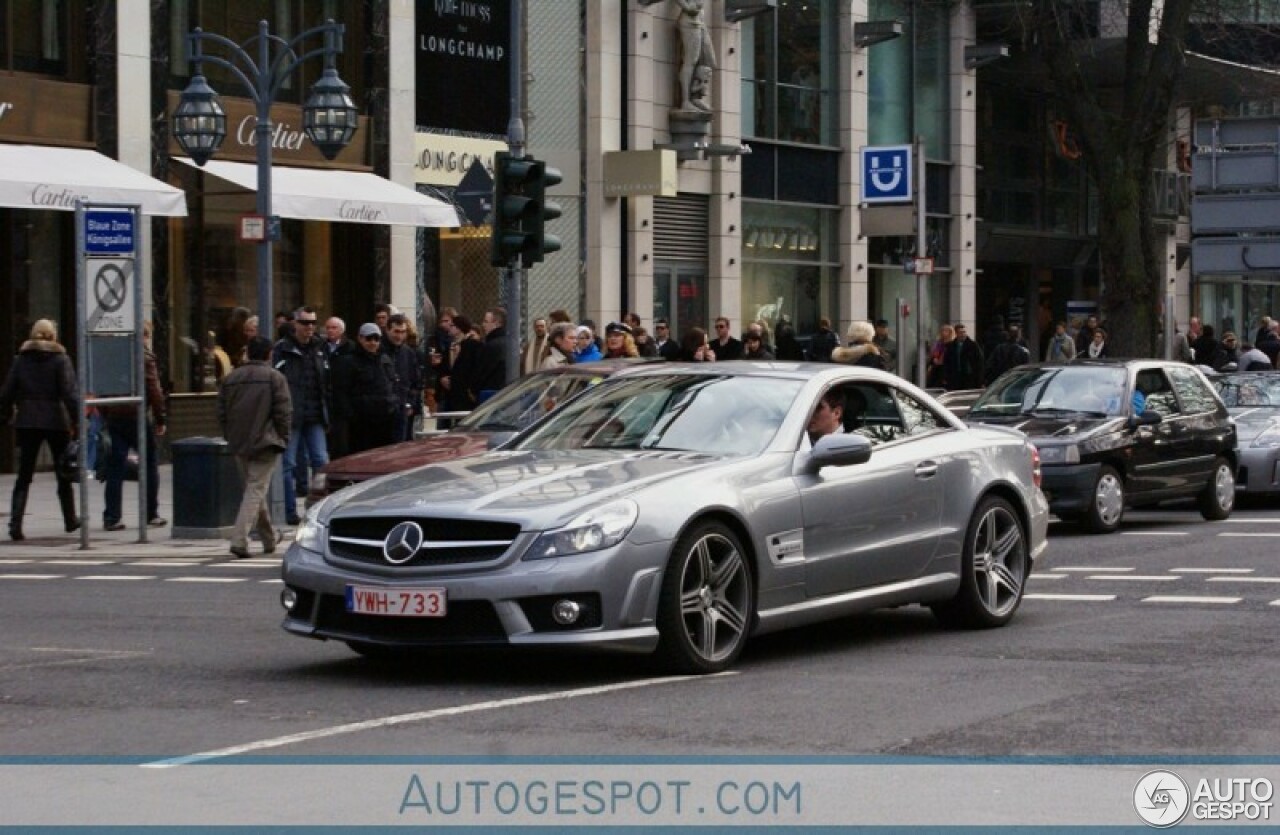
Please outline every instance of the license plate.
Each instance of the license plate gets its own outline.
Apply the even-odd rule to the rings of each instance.
[[[446,588],[393,588],[347,585],[345,592],[346,611],[359,614],[401,617],[446,617]]]

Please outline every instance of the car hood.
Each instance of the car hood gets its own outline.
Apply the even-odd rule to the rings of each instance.
[[[1265,407],[1243,407],[1228,409],[1236,427],[1238,442],[1242,444],[1251,441],[1263,432],[1280,421],[1280,409]]]
[[[1080,440],[1108,430],[1118,422],[1123,423],[1124,418],[1115,416],[1098,418],[1078,414],[1049,417],[1038,417],[1027,415],[1018,415],[1007,417],[965,419],[970,423],[1013,427],[1020,430],[1032,439]]]
[[[530,526],[547,524],[660,482],[664,489],[680,489],[671,481],[683,474],[700,471],[742,458],[687,452],[577,450],[532,452],[495,451],[462,460],[435,464],[373,480],[345,490],[328,499],[323,516],[398,515],[505,518]]]
[[[451,432],[377,448],[339,458],[329,463],[323,470],[328,477],[335,480],[361,480],[475,454],[486,450],[490,433],[484,432]]]

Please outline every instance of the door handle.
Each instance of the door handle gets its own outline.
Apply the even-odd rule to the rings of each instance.
[[[916,467],[915,472],[916,478],[930,478],[937,474],[938,470],[937,462],[929,461],[919,463]]]

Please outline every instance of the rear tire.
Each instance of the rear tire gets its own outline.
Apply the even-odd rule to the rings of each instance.
[[[1224,520],[1230,516],[1235,504],[1235,476],[1234,469],[1225,457],[1217,457],[1209,481],[1198,497],[1199,510],[1204,519],[1212,521]]]
[[[945,625],[963,628],[988,628],[1002,626],[1009,622],[1021,603],[1030,566],[1030,559],[1026,533],[1019,515],[1007,500],[996,496],[988,496],[979,504],[970,521],[961,558],[961,584],[956,596],[947,602],[931,606],[934,615]]]
[[[1118,529],[1123,517],[1125,506],[1125,486],[1122,477],[1112,466],[1103,465],[1100,470],[1090,497],[1089,506],[1084,515],[1083,520],[1087,529],[1094,533],[1111,533]]]
[[[668,666],[681,673],[704,674],[720,672],[731,666],[741,653],[754,620],[754,582],[745,552],[733,531],[719,522],[705,522],[690,529],[675,543],[664,574],[658,614],[659,641],[658,654]]]

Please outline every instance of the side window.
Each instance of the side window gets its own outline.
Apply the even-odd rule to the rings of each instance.
[[[1172,387],[1161,369],[1145,369],[1138,372],[1135,388],[1145,396],[1145,408],[1156,412],[1166,418],[1180,413],[1180,408]]]
[[[877,445],[894,441],[904,434],[905,429],[903,420],[893,396],[886,386],[871,384],[854,384],[842,388],[845,403],[843,421],[846,432],[861,434]]]
[[[908,436],[923,434],[946,425],[933,411],[916,399],[905,392],[899,390],[896,394],[898,404],[901,414],[904,434]]]
[[[1196,371],[1189,368],[1170,368],[1169,372],[1173,387],[1182,403],[1186,413],[1202,413],[1215,411],[1217,407],[1217,399],[1210,387]]]

